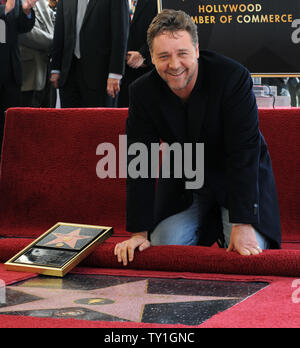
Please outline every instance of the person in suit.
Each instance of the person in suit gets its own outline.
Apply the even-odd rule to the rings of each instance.
[[[124,72],[129,23],[128,8],[128,0],[59,0],[57,7],[53,46],[51,80],[55,88],[59,88],[62,107],[89,107],[112,106],[112,100],[108,100],[108,96],[115,98],[120,89],[120,80]]]
[[[1,148],[5,119],[5,111],[10,107],[14,107],[19,106],[21,95],[21,84],[22,78],[20,56],[18,41],[18,35],[29,31],[33,28],[35,19],[35,14],[32,9],[38,0],[27,0],[22,2],[19,0],[1,0],[0,5],[0,19],[1,23],[5,29],[5,42],[0,42],[0,146]]]
[[[300,105],[300,81],[298,77],[296,78],[289,78],[289,79],[287,83],[288,85],[291,98],[291,106],[294,107],[299,107]]]
[[[118,107],[129,107],[129,102],[128,89],[130,84],[135,80],[153,68],[147,42],[147,30],[153,19],[157,14],[157,0],[137,0],[136,6],[131,17],[128,42],[125,73],[122,79],[120,92],[118,98]]]
[[[198,152],[192,151],[183,154],[183,168],[188,160],[194,164],[203,160],[204,179],[201,187],[187,187],[189,177],[185,173],[180,177],[171,175],[179,164],[175,162],[169,177],[160,177],[158,182],[149,174],[134,178],[128,175],[127,182],[127,230],[132,232],[132,237],[116,245],[114,252],[118,260],[125,265],[133,259],[135,249],[144,250],[151,245],[177,244],[210,246],[217,241],[229,251],[235,250],[242,255],[256,255],[269,248],[280,248],[281,238],[281,229],[277,195],[271,163],[266,143],[259,129],[258,112],[255,97],[252,90],[252,79],[247,69],[237,62],[213,52],[199,50],[197,29],[190,17],[182,11],[164,10],[153,21],[148,31],[148,41],[153,63],[156,69],[146,74],[131,85],[129,115],[127,121],[127,140],[129,148],[134,144],[144,144],[148,150],[149,162],[154,163],[151,152],[152,145],[162,141],[168,144],[204,144],[204,155],[201,160]],[[132,167],[131,161],[136,159],[132,154],[128,158],[128,170]]]
[[[22,100],[21,105],[25,107],[50,107],[55,105],[54,91],[51,88],[50,79],[50,53],[52,46],[54,30],[54,13],[48,4],[48,0],[40,0],[34,7],[36,18],[34,28],[28,33],[23,34],[19,36],[22,70]]]

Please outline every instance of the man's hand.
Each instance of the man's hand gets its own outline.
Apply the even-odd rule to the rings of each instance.
[[[58,73],[52,73],[50,79],[50,81],[54,88],[57,89],[59,88],[59,82],[60,74]]]
[[[23,2],[23,6],[22,4],[23,12],[27,15],[29,14],[31,10],[35,5],[38,0],[26,0],[24,1]]]
[[[128,263],[129,262],[127,261],[132,262],[134,258],[134,254],[136,247],[140,251],[142,251],[150,247],[150,242],[147,238],[147,232],[141,232],[137,233],[134,233],[131,238],[121,243],[119,243],[115,246],[114,253],[117,257],[119,263],[123,262],[123,264],[125,267]]]
[[[15,0],[7,0],[5,7],[5,13],[7,14],[12,11],[15,7]]]
[[[107,94],[113,98],[115,98],[117,93],[120,91],[120,80],[118,79],[112,78],[108,78],[107,83]]]
[[[136,69],[142,67],[144,63],[144,59],[141,54],[137,51],[128,51],[127,54],[127,64],[132,68]]]
[[[262,251],[258,244],[253,227],[250,225],[244,225],[240,224],[242,225],[237,225],[233,226],[232,230],[230,243],[227,251],[231,251],[236,250],[239,254],[247,256],[250,255],[256,255],[261,253]]]

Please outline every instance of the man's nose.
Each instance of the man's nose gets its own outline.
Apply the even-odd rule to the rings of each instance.
[[[169,68],[173,70],[178,70],[176,69],[180,68],[180,60],[175,56],[171,56],[169,62]]]

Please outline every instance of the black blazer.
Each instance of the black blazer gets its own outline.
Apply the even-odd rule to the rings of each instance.
[[[138,0],[136,8],[133,19],[130,24],[130,29],[128,41],[128,51],[139,51],[144,58],[146,58],[146,64],[151,66],[151,60],[148,46],[147,41],[147,30],[153,19],[158,13],[157,6],[157,0]]]
[[[106,86],[106,83],[109,73],[123,74],[125,66],[125,59],[129,26],[128,5],[128,0],[90,0],[87,9],[83,23],[80,36],[80,41],[82,56],[83,74],[87,84],[90,88],[95,89],[102,85]],[[73,57],[76,38],[76,33],[77,1],[81,0],[59,0],[57,10],[53,47],[52,62],[51,66],[52,70],[61,70],[60,82],[61,88],[65,83],[69,73]]]
[[[0,84],[4,81],[9,70],[8,68],[11,63],[13,78],[18,85],[21,85],[22,81],[20,54],[18,44],[18,34],[29,32],[33,28],[35,20],[35,15],[34,11],[31,11],[31,17],[30,19],[24,14],[20,0],[16,0],[15,9],[13,10],[5,16],[5,5],[0,5],[0,19],[5,21],[6,25],[6,43],[0,43]]]
[[[277,196],[270,158],[265,141],[259,129],[258,112],[255,97],[252,90],[252,80],[248,71],[237,62],[209,51],[200,51],[198,80],[187,103],[184,107],[181,100],[171,91],[154,69],[133,83],[130,90],[131,96],[129,114],[127,122],[128,145],[140,141],[148,146],[161,140],[169,144],[180,142],[204,143],[204,184],[211,189],[216,198],[216,208],[207,219],[205,226],[207,237],[207,245],[211,245],[221,233],[220,211],[219,207],[223,206],[229,210],[230,222],[252,224],[257,230],[270,239],[272,248],[279,248],[281,241],[281,229]],[[127,230],[133,232],[151,230],[162,220],[187,208],[192,202],[192,191],[185,189],[185,179],[159,179],[155,196],[155,179],[127,179]]]
[[[128,46],[127,51],[138,51],[145,59],[144,64],[145,66],[137,69],[133,69],[127,65],[126,66],[125,74],[122,80],[121,89],[119,97],[119,107],[128,107],[129,103],[128,90],[130,84],[139,77],[152,69],[153,67],[147,42],[147,30],[153,19],[158,13],[157,6],[157,0],[138,0],[135,12],[132,20],[130,26],[128,41]]]

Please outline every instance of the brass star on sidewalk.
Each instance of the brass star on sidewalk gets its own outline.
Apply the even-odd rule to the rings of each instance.
[[[143,317],[144,309],[147,304],[178,303],[229,300],[236,300],[240,298],[234,297],[206,296],[176,295],[160,294],[147,293],[148,280],[142,280],[131,282],[120,285],[111,286],[104,288],[89,290],[63,289],[24,287],[26,286],[11,286],[8,288],[22,293],[39,297],[37,300],[30,302],[0,308],[0,312],[7,314],[10,312],[21,314],[21,311],[31,311],[60,309],[81,308],[89,309],[93,311],[119,318],[121,320],[127,320],[135,322],[141,322]]]

